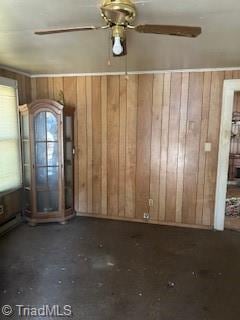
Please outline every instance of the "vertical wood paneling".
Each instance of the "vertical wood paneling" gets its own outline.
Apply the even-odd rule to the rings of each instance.
[[[92,84],[92,78],[90,77],[86,77],[86,92],[87,112],[87,116],[86,120],[87,124],[87,195],[87,202],[88,200],[87,208],[87,212],[92,215],[92,209],[93,211],[92,204],[92,181],[93,161],[92,157],[93,151],[92,144],[93,146],[92,135]]]
[[[24,77],[26,78],[25,81],[26,98],[26,101],[23,103],[31,103],[32,99],[31,94],[31,78],[28,77]]]
[[[36,78],[32,78],[31,81],[31,93],[32,101],[35,101],[37,98],[37,80]]]
[[[37,78],[36,81],[36,99],[48,99],[49,95],[48,94],[48,78]]]
[[[198,168],[198,161],[200,144],[201,124],[202,105],[203,91],[203,73],[191,73],[189,81],[189,93],[187,126],[186,148],[185,163],[184,176],[184,185],[183,208],[183,222],[187,224],[194,224],[196,217],[196,208],[197,190]]]
[[[159,199],[159,220],[161,221],[165,221],[166,209],[166,194],[167,172],[168,150],[168,142],[169,120],[169,114],[171,86],[171,74],[167,72],[164,76],[164,86],[163,99],[162,118],[162,122],[161,143],[161,147],[160,170],[160,176]]]
[[[175,222],[176,218],[176,203],[177,193],[176,195],[177,187],[177,175],[178,153],[179,133],[180,113],[181,97],[182,75],[181,73],[173,73],[171,81],[171,88],[169,121],[168,148],[167,174],[166,197],[166,222]]]
[[[126,173],[126,129],[127,95],[127,81],[124,76],[120,76],[120,112],[119,135],[119,216],[124,218],[125,214],[125,200],[126,192],[125,187],[126,187],[125,183]]]
[[[49,99],[54,100],[54,78],[48,78],[48,95]],[[76,96],[76,91],[75,94]]]
[[[101,130],[102,136],[101,135],[102,141],[101,140],[102,152],[102,183],[101,192],[102,190],[101,198],[102,196],[101,203],[101,214],[105,216],[106,214],[107,216],[107,193],[108,195],[107,180],[108,167],[107,163],[108,159],[107,152],[108,148],[107,143],[107,78],[108,77],[104,76],[101,79],[101,114],[102,126]]]
[[[176,194],[176,222],[181,224],[182,220],[182,214],[183,192],[184,170],[185,161],[184,163],[185,157],[186,140],[187,124],[188,99],[189,83],[189,73],[183,73],[182,77],[181,98],[180,114],[179,137],[178,153],[177,170],[177,189]]]
[[[23,75],[19,75],[21,76],[17,76],[17,79],[20,91],[19,89],[19,102],[20,104],[24,104],[26,101],[26,87],[25,89],[26,83],[26,77]]]
[[[231,71],[225,71],[224,76],[224,77],[227,81],[227,79],[232,79],[233,77],[233,72]]]
[[[138,75],[130,75],[127,84],[127,103],[126,136],[126,193],[125,216],[127,218],[135,218],[135,205],[136,195],[135,191],[136,181],[136,146],[137,124],[137,107],[138,85]]]
[[[61,77],[54,77],[53,80],[54,100],[59,101],[60,97],[60,92],[63,92],[63,78]]]
[[[154,75],[153,90],[153,96],[152,117],[152,121],[151,144],[151,159],[150,182],[150,197],[153,201],[153,205],[150,209],[150,216],[151,220],[158,221],[159,201],[159,196],[160,162],[160,155],[161,137],[162,115],[163,94],[164,78],[164,74]]]
[[[209,122],[210,95],[211,85],[212,73],[207,71],[204,75],[203,99],[202,109],[201,124],[201,132],[200,147],[199,154],[198,177],[197,191],[196,210],[196,224],[201,225],[202,223],[203,212],[204,198],[204,176],[205,172],[206,160],[205,143],[208,141],[207,137]]]
[[[216,184],[217,164],[218,152],[219,136],[221,113],[221,109],[223,86],[224,72],[212,72],[212,79],[210,101],[209,121],[208,134],[208,140],[212,145],[212,151],[206,155],[205,181],[204,188],[204,199],[203,222],[204,225],[212,225],[213,223],[214,212],[215,194]]]
[[[38,78],[29,80],[18,76],[21,89],[21,100],[29,100],[28,89],[31,83],[32,99],[43,98],[53,98],[58,101],[60,91],[64,89],[65,103],[76,107],[75,117],[77,153],[75,161],[75,208],[78,212],[112,217],[143,220],[143,212],[150,212],[150,221],[159,222],[209,226],[213,224],[219,131],[221,110],[222,86],[224,79],[239,78],[239,72],[225,71],[227,72],[168,73],[153,75],[130,75],[128,81],[122,76],[82,77],[70,77]],[[205,142],[211,142],[212,152],[205,152]],[[240,103],[237,98],[235,110],[240,110]],[[153,206],[149,207],[148,199],[153,199]],[[15,74],[4,73],[16,78]]]
[[[95,88],[92,91],[92,136],[93,134],[92,143],[93,143],[92,164],[93,176],[92,189],[93,195],[92,193],[93,208],[92,212],[95,214],[101,214],[101,201],[102,169],[101,153],[102,149],[101,144],[102,139],[101,132],[101,77],[92,77],[92,88]]]
[[[25,93],[24,88],[24,84],[22,82],[23,78],[24,79],[22,75],[18,74],[17,74],[14,76],[18,83],[18,92],[19,104],[21,105],[23,104],[25,100],[24,97]]]
[[[119,180],[119,123],[120,109],[119,111],[120,103],[120,83],[119,76],[113,76],[107,78],[108,88],[108,111],[107,109],[108,117],[108,172],[108,216],[118,216],[119,202],[118,192]]]
[[[65,105],[76,108],[77,100],[77,78],[75,77],[66,77],[64,78],[63,79],[63,89],[64,95]]]
[[[153,91],[153,75],[140,75],[139,78],[138,104],[137,117],[137,156],[136,179],[136,218],[142,219],[145,212],[149,212],[148,202],[150,195],[150,179],[151,147],[151,133],[152,129],[151,127],[152,113]]]
[[[76,162],[78,162],[78,176],[74,178],[77,180],[77,185],[74,186],[77,187],[77,192],[75,189],[75,196],[77,193],[77,201],[78,201],[76,209],[79,212],[86,213],[88,212],[87,189],[87,179],[88,175],[87,164],[87,112],[86,89],[86,81],[85,77],[78,77],[77,80],[77,122],[74,123],[77,124],[77,155]]]

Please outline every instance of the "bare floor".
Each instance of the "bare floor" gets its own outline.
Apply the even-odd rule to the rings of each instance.
[[[240,310],[240,233],[231,231],[219,232],[168,227],[162,226],[81,218],[76,218],[67,225],[63,226],[56,224],[38,226],[34,228],[22,225],[0,239],[0,306],[8,304],[14,307],[15,315],[10,319],[19,319],[14,306],[21,304],[30,306],[55,305],[71,305],[73,313],[72,319],[81,320],[181,320],[234,320],[239,318]],[[46,319],[41,316],[30,319]],[[71,319],[64,316],[62,319]],[[0,319],[6,319],[1,315]]]

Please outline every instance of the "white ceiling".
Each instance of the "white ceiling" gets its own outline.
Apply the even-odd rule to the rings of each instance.
[[[108,31],[91,31],[42,36],[33,35],[34,30],[59,27],[66,27],[103,24],[98,8],[99,0],[0,0],[0,64],[34,74],[59,73],[82,73],[115,72],[125,71],[125,58],[112,58],[111,66],[107,66],[109,35]],[[240,67],[240,0],[147,0],[147,4],[137,4],[138,12],[137,23],[146,23],[173,24],[201,26],[204,34],[195,39],[182,38],[156,35],[139,34],[133,31],[128,31],[128,71],[139,71],[202,68]]]

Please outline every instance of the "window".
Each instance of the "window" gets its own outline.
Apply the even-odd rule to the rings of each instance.
[[[21,186],[21,163],[19,143],[19,126],[18,121],[17,98],[17,83],[16,81],[0,77],[0,192],[4,192],[13,190]]]

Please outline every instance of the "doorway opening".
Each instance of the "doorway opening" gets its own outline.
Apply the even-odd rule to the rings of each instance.
[[[234,97],[233,108],[231,129],[230,148],[229,157],[228,178],[226,199],[225,218],[225,228],[227,229],[240,230],[240,92],[235,92]]]
[[[222,232],[225,228],[236,229],[240,230],[240,92],[240,80],[234,80],[224,80],[221,120],[218,158],[217,181],[216,188],[215,211],[214,228]]]

